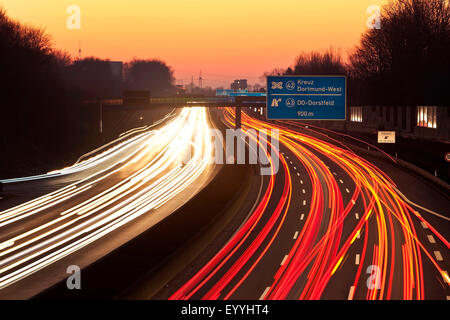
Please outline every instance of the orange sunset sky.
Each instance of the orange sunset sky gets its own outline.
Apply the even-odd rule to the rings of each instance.
[[[8,15],[23,22],[43,27],[52,35],[55,47],[63,49],[76,57],[80,40],[83,55],[125,61],[135,58],[160,58],[172,67],[178,80],[184,79],[184,83],[190,82],[191,76],[198,77],[201,68],[207,86],[228,86],[233,79],[248,78],[250,83],[261,82],[260,78],[263,73],[277,67],[287,67],[293,64],[296,56],[302,51],[323,50],[330,47],[339,48],[345,54],[357,44],[361,34],[366,28],[366,22],[369,16],[366,11],[370,5],[384,5],[385,0],[182,0],[38,0],[0,0]],[[69,16],[66,12],[68,5],[78,5],[81,10],[81,30],[70,30],[65,26]]]

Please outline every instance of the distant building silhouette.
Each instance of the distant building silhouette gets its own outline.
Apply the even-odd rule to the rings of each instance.
[[[248,88],[248,84],[246,79],[243,79],[239,80],[235,80],[231,85],[231,89],[236,92],[240,90],[246,90]]]

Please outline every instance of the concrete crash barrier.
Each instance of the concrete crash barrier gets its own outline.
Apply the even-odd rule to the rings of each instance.
[[[250,165],[224,165],[210,183],[189,201],[166,218],[144,232],[138,235],[132,240],[103,257],[92,264],[81,270],[82,281],[85,285],[79,290],[67,290],[66,280],[60,282],[37,295],[33,299],[88,299],[92,298],[99,299],[113,298],[128,288],[142,277],[149,274],[162,263],[181,250],[212,224],[240,194],[245,187],[244,181],[249,181],[252,174],[252,169]]]

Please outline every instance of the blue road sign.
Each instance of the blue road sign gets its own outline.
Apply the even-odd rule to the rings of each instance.
[[[345,120],[346,114],[346,76],[267,76],[267,119],[275,120],[284,119],[311,120]]]

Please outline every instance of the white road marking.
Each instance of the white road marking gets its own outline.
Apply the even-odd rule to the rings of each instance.
[[[303,204],[305,207],[306,204],[306,200],[303,200]]]
[[[426,223],[422,221],[421,224],[424,229],[428,229],[428,227]]]
[[[304,189],[302,189],[302,193],[305,194],[306,194],[306,190]]]
[[[300,219],[301,220],[305,219],[304,218],[304,214],[301,214]]]
[[[267,287],[264,291],[262,295],[260,296],[259,300],[263,300],[265,296],[268,292],[270,289],[270,287]]]
[[[356,254],[355,263],[357,265],[359,265],[360,261],[360,254]]]
[[[303,180],[300,180],[300,183],[303,184]]]
[[[353,205],[355,205],[355,201],[352,199],[351,201]]]
[[[345,189],[347,193],[350,193],[350,190],[347,188]]]
[[[294,166],[294,170],[297,170],[296,166],[295,168]]]
[[[356,287],[352,286],[351,285],[348,297],[348,300],[353,300],[353,297],[355,288]]]
[[[290,164],[293,164],[292,160],[291,162],[290,160]]]
[[[360,239],[361,233],[359,232],[357,232],[357,238]]]
[[[332,172],[334,173],[332,174],[336,176],[337,175],[336,172]]]
[[[445,271],[442,271],[442,275],[444,282],[449,284],[449,279],[448,281],[449,277],[447,271],[443,270]]]
[[[297,172],[297,176],[300,176],[300,173]]]
[[[437,243],[436,242],[433,236],[431,235],[427,235],[429,242],[435,244],[433,243]]]
[[[296,231],[293,237],[293,239],[297,239],[299,233],[300,232]]]
[[[358,221],[359,219],[359,214],[357,213],[355,213],[355,217]]]
[[[395,191],[408,203],[429,213],[446,220],[449,221],[450,221],[450,217],[448,217],[438,213],[426,208],[419,205],[415,203],[410,200],[394,186],[392,186]]]
[[[344,183],[342,179],[339,179],[339,181],[342,185]]]
[[[285,255],[285,256],[282,261],[280,265],[283,266],[286,261],[288,257],[288,255]]]
[[[440,252],[441,251],[434,251],[434,254],[437,260],[439,261],[443,261],[443,258]]]

